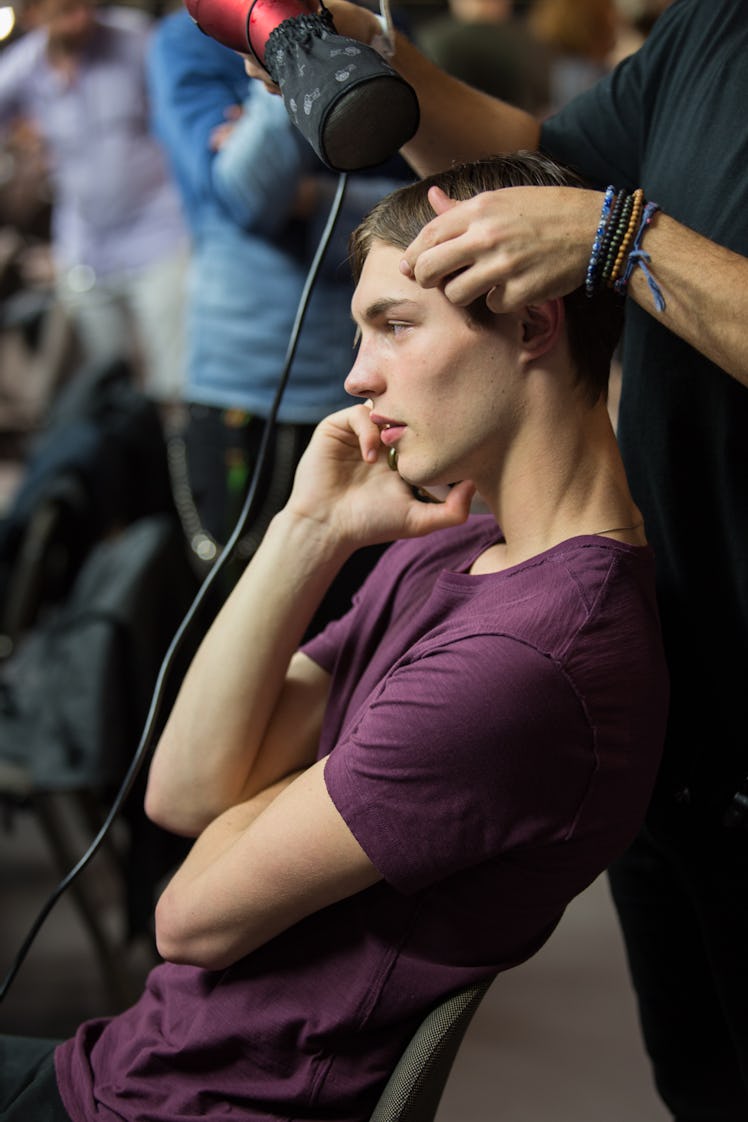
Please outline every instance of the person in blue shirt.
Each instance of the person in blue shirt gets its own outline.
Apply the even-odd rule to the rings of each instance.
[[[172,466],[177,475],[177,500],[194,550],[210,562],[228,537],[239,515],[280,379],[300,298],[338,186],[338,177],[319,160],[289,118],[282,102],[248,79],[241,56],[200,32],[185,9],[166,14],[153,38],[148,63],[154,128],[168,155],[182,198],[192,241],[188,297],[186,391],[188,417],[183,445],[172,441]],[[239,561],[253,553],[268,522],[288,494],[297,462],[318,420],[350,402],[342,386],[351,362],[354,334],[350,311],[352,285],[347,259],[347,234],[377,199],[412,175],[398,158],[390,167],[349,175],[341,211],[304,319],[292,367],[272,435],[268,467],[260,485],[260,504],[238,546]]]

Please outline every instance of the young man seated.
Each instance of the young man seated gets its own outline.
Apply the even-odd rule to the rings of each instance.
[[[365,1122],[405,1043],[428,1010],[451,992],[524,961],[544,944],[570,902],[627,846],[641,824],[660,756],[668,693],[654,593],[654,560],[625,477],[604,399],[621,310],[612,292],[573,295],[497,315],[482,301],[464,310],[449,303],[440,288],[423,289],[400,268],[404,249],[433,215],[434,190],[456,199],[496,190],[575,182],[540,156],[521,155],[458,167],[396,192],[380,202],[353,235],[354,315],[361,339],[345,387],[359,402],[321,422],[301,461],[294,488],[194,658],[151,764],[145,808],[160,825],[198,840],[158,901],[155,932],[165,963],[153,969],[141,1000],[119,1016],[83,1024],[75,1038],[46,1051],[39,1077],[1,1117],[43,1119],[173,1122],[188,1118]],[[319,600],[353,549],[394,540],[360,591],[349,614],[297,649]],[[29,1042],[11,1040],[5,1054],[17,1058]],[[485,513],[470,513],[476,493]],[[445,501],[421,501],[433,490]]]

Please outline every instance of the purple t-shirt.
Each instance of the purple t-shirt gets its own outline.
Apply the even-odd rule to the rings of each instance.
[[[407,1038],[428,1009],[453,990],[525,960],[548,939],[568,903],[628,844],[641,824],[660,756],[667,703],[667,681],[654,598],[652,551],[593,536],[572,539],[508,571],[470,577],[471,561],[500,536],[491,517],[474,515],[465,526],[391,546],[347,614],[304,648],[334,679],[319,755],[331,753],[324,772],[331,797],[385,881],[308,918],[223,972],[167,964],[152,970],[143,999],[119,1018],[90,1022],[56,1052],[58,1080],[66,1107],[76,1122],[147,1119],[151,1122],[185,1122],[196,1115],[220,1121],[330,1118],[364,1122]]]

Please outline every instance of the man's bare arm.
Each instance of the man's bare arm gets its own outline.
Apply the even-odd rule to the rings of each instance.
[[[396,53],[392,63],[417,92],[420,110],[419,128],[413,139],[403,148],[402,153],[410,165],[422,176],[444,169],[453,163],[476,160],[482,157],[520,150],[535,150],[539,145],[540,124],[533,116],[509,104],[470,87],[442,71],[429,60],[402,34],[396,32]]]
[[[207,827],[163,893],[156,908],[156,935],[159,952],[168,960],[221,970],[310,914],[376,883],[381,877],[351,833],[326,791],[322,760],[300,775],[275,785],[247,803],[232,807]]]
[[[645,272],[637,266],[632,273],[628,289],[630,297],[682,339],[742,384],[748,388],[748,348],[746,344],[746,324],[748,320],[748,258],[720,246],[662,213],[657,213],[641,245],[650,258],[648,266],[665,300],[665,309],[658,312]]]

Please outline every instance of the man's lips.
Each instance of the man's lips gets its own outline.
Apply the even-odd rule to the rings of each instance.
[[[388,447],[394,446],[397,442],[405,429],[405,425],[390,425],[380,430],[380,437],[382,444]]]
[[[388,447],[393,446],[401,436],[406,426],[402,423],[372,415],[372,420],[380,428],[380,437],[382,444]]]

